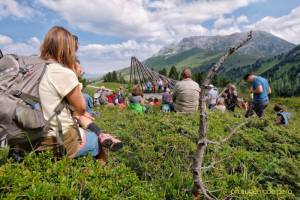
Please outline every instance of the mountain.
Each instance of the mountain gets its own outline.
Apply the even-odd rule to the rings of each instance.
[[[235,80],[241,79],[242,76],[247,73],[252,73],[260,75],[268,79],[274,92],[275,93],[280,96],[300,96],[300,44],[290,51],[288,53],[275,56],[271,58],[265,59],[259,59],[251,65],[247,65],[242,67],[233,68],[225,73],[225,77]]]
[[[103,74],[98,74],[88,73],[84,73],[83,76],[85,79],[90,80],[94,80],[101,79],[103,76]]]
[[[186,66],[193,68],[197,68],[197,71],[205,71],[212,63],[216,62],[219,58],[229,47],[233,46],[246,37],[246,33],[235,33],[227,36],[195,36],[184,38],[179,43],[174,43],[162,49],[152,57],[144,61],[145,65],[156,70],[160,70],[164,68],[169,68],[174,64],[179,70]],[[241,66],[251,64],[260,58],[267,58],[284,53],[286,53],[296,46],[295,45],[266,32],[260,31],[253,31],[253,38],[235,54],[228,59],[224,65],[225,70],[238,66]]]
[[[202,49],[214,52],[222,51],[221,52],[225,51],[230,47],[234,46],[237,42],[242,40],[246,37],[246,33],[235,33],[230,35],[224,36],[195,36],[184,38],[177,44],[172,44],[160,50],[157,55],[173,55],[184,52],[191,49],[196,48]],[[284,52],[288,51],[296,45],[294,45],[269,33],[262,31],[253,31],[253,38],[249,41],[250,42],[238,51],[243,54],[253,54],[264,57],[277,55]]]

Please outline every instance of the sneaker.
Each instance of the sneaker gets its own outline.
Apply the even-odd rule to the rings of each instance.
[[[101,133],[99,137],[100,141],[100,144],[104,147],[110,149],[112,151],[116,151],[120,150],[123,146],[123,143],[122,142],[111,135],[109,134],[103,133],[102,134]]]

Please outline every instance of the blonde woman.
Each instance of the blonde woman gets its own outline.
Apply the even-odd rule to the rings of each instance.
[[[53,118],[50,122],[50,129],[47,134],[44,141],[41,142],[41,146],[48,145],[49,141],[54,141],[54,145],[58,143],[55,139],[60,129],[63,136],[63,143],[68,157],[73,158],[89,154],[105,162],[106,162],[104,151],[101,151],[101,140],[99,141],[97,134],[87,129],[93,118],[85,112],[86,105],[76,73],[76,61],[75,54],[78,47],[76,39],[69,31],[61,27],[53,27],[47,33],[41,47],[41,58],[50,62],[41,81],[39,89],[41,104],[45,119],[48,120],[53,114],[56,107],[63,101],[64,101],[73,108],[73,112],[70,109],[64,108],[58,116],[58,119]],[[77,125],[72,116],[76,116],[81,126],[78,131],[76,129]]]

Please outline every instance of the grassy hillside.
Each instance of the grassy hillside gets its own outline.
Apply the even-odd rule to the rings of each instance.
[[[189,67],[193,69],[194,72],[204,72],[224,54],[224,52],[210,51],[197,48],[195,48],[173,55],[165,55],[155,56],[148,59],[144,61],[145,66],[151,69],[158,71],[164,68],[168,70],[174,65],[180,72],[184,67]],[[254,63],[257,59],[261,58],[260,56],[255,54],[251,55],[248,55],[240,53],[236,53],[227,59],[223,66],[222,72],[228,71],[234,68],[247,65]],[[129,76],[130,72],[129,68],[125,68],[119,71],[123,75],[126,80],[129,80]]]
[[[177,69],[181,70],[183,68],[187,66],[193,68],[197,71],[201,72],[206,70],[208,66],[215,62],[222,56],[224,52],[217,52],[205,50],[197,48],[193,48],[193,49],[182,52],[174,55],[166,56],[160,56],[152,57],[144,61],[145,65],[158,71],[164,68],[170,69],[174,64]],[[252,63],[260,57],[257,55],[246,55],[241,53],[237,53],[232,56],[228,59],[224,65],[224,69],[228,70],[233,67],[247,65]]]
[[[196,48],[191,49],[178,54],[172,55],[168,55],[152,57],[148,59],[144,62],[147,67],[152,68],[158,71],[164,68],[168,68],[167,69],[171,68],[171,66],[175,65],[178,69],[182,68],[187,65],[193,68],[198,66],[202,63],[204,63],[219,56],[219,53]]]
[[[42,199],[142,199],[191,199],[192,180],[191,175],[191,165],[198,135],[199,114],[189,115],[171,114],[163,114],[156,110],[146,115],[139,115],[135,113],[111,107],[100,107],[101,116],[95,121],[101,128],[116,135],[124,141],[125,145],[122,151],[115,153],[109,153],[110,164],[103,168],[89,157],[72,160],[63,159],[56,162],[49,153],[37,155],[33,153],[27,155],[25,161],[19,164],[7,159],[5,151],[1,150],[0,167],[0,199],[7,199],[23,198]],[[293,119],[288,127],[274,125],[275,115],[271,110],[273,105],[268,107],[266,119],[255,119],[239,131],[239,135],[233,138],[229,143],[219,146],[209,146],[204,165],[210,165],[212,159],[218,161],[214,167],[205,171],[204,180],[215,196],[222,198],[232,194],[243,199],[256,200],[271,199],[296,199],[296,196],[300,198],[300,125],[298,120],[300,116],[300,98],[290,98],[288,99],[272,99],[272,103],[280,103],[286,105],[289,111],[293,112]],[[228,126],[233,127],[244,120],[242,110],[236,114],[228,113],[209,112],[209,139],[217,139],[227,134]]]

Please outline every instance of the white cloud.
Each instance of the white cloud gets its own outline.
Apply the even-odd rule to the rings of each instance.
[[[115,44],[110,44],[106,45],[96,44],[83,45],[79,47],[79,50],[78,54],[83,66],[87,71],[89,73],[94,73],[98,72],[105,73],[113,70],[122,68],[130,65],[130,60],[131,56],[138,56],[138,58],[142,60],[147,58],[160,49],[162,46],[154,44],[149,42],[139,43],[134,40],[129,40],[123,43]]]
[[[84,31],[98,34],[100,38],[103,35],[113,36],[124,41],[117,44],[88,44],[80,46],[79,56],[82,61],[83,65],[86,65],[89,72],[101,71],[102,70],[106,71],[121,67],[128,66],[132,55],[136,56],[142,60],[156,53],[161,47],[188,36],[197,35],[229,34],[235,32],[240,32],[240,24],[248,23],[247,17],[243,16],[227,18],[223,18],[241,7],[245,7],[252,3],[259,2],[265,0],[217,0],[211,1],[201,0],[197,1],[175,0],[95,0],[91,1],[81,0],[36,0],[37,4],[32,5],[52,10],[57,15],[67,22],[70,27]],[[15,0],[0,0],[0,11],[5,10],[0,17],[12,16],[20,18],[32,15],[33,11],[33,7],[22,5]],[[15,51],[29,54],[38,53],[40,41],[36,40],[37,38],[21,43],[7,40],[0,37],[0,45],[6,52]],[[209,30],[200,24],[208,20],[216,20],[214,30]]]
[[[168,43],[173,40],[178,39],[187,32],[191,35],[196,35],[200,33],[206,33],[205,28],[200,25],[204,21],[217,18],[221,15],[231,13],[237,9],[248,5],[259,0],[236,0],[200,1],[168,0],[157,1],[147,0],[97,0],[86,2],[86,0],[79,0],[75,1],[67,0],[38,0],[42,5],[56,12],[72,26],[82,30],[104,35],[111,35],[130,39],[157,40],[164,41]],[[177,28],[182,26],[182,29]]]
[[[101,38],[101,35],[115,36],[125,41],[118,44],[103,45],[101,44],[92,44],[80,46],[79,57],[90,72],[103,70],[105,71],[128,66],[132,55],[136,56],[142,60],[156,53],[161,47],[189,36],[198,35],[210,35],[213,33],[201,25],[204,21],[217,19],[221,16],[232,13],[236,9],[247,6],[251,3],[264,0],[228,0],[208,1],[202,0],[196,1],[174,0],[95,0],[87,2],[86,0],[38,0],[41,6],[45,7],[57,13],[63,19],[67,21],[70,26],[81,30],[98,34]],[[231,32],[237,29],[222,29],[215,32]],[[245,22],[245,17],[241,17],[238,23]]]
[[[0,19],[3,18],[11,16],[13,17],[20,18],[27,18],[31,17],[34,12],[34,10],[30,7],[24,4],[21,4],[19,3],[15,0],[1,0],[0,3]]]
[[[214,23],[214,27],[211,31],[211,34],[214,35],[226,35],[238,32],[241,32],[240,25],[243,24],[248,23],[248,17],[243,15],[238,17],[233,17],[233,16],[228,18],[224,18],[224,16],[219,17]]]
[[[249,21],[247,17],[248,16],[243,15],[241,16],[239,16],[236,21],[238,22],[236,23],[248,23]]]
[[[229,18],[224,18],[222,15],[221,17],[217,19],[214,23],[214,28],[216,29],[223,28],[225,26],[230,26],[234,24],[235,20],[233,17]]]
[[[13,42],[12,38],[9,37],[5,35],[1,35],[0,33],[0,45],[5,45],[9,44]]]
[[[8,36],[2,35],[0,35],[0,48],[3,52],[5,54],[13,54],[28,55],[39,54],[39,50],[40,42],[38,38],[34,37],[30,38],[28,41],[24,42],[17,42],[13,41],[13,39]]]
[[[298,7],[294,9],[287,15],[279,17],[273,17],[269,16],[265,17],[259,21],[254,24],[247,26],[248,29],[252,29],[261,30],[267,31],[277,36],[285,39],[291,42],[296,44],[300,44],[300,7]]]

